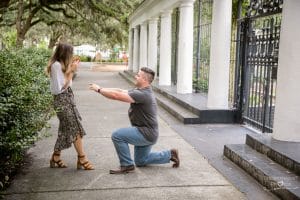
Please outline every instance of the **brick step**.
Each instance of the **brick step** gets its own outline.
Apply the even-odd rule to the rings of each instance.
[[[243,169],[254,178],[267,189],[274,193],[282,199],[292,200],[296,199],[300,199],[300,180],[298,176],[292,172],[288,170],[282,166],[276,163],[265,155],[258,152],[245,144],[233,144],[229,145],[224,145],[224,155],[228,158],[233,162]]]
[[[129,72],[127,71],[121,71],[123,72],[119,72],[119,75],[123,77],[125,80],[131,84],[134,84],[135,79],[134,79],[133,75],[129,74]]]
[[[300,143],[298,142],[293,142],[279,141],[272,138],[271,135],[261,134],[247,134],[246,137],[246,144],[254,149],[259,152],[267,156],[275,162],[283,166],[289,170],[293,172],[299,176],[300,174]]]
[[[197,124],[201,122],[201,119],[196,115],[189,110],[176,103],[163,95],[155,92],[155,95],[158,105],[174,116],[176,118],[184,124]]]

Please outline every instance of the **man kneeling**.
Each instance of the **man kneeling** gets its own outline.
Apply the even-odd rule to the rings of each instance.
[[[120,174],[134,171],[135,165],[138,167],[145,166],[149,164],[164,164],[173,161],[173,167],[175,168],[179,167],[180,163],[177,149],[166,150],[158,152],[151,152],[152,146],[156,143],[158,136],[157,105],[153,92],[151,88],[151,83],[155,76],[155,72],[148,68],[143,66],[135,77],[135,84],[136,88],[129,91],[115,88],[102,88],[95,84],[90,84],[90,89],[95,91],[110,99],[130,103],[130,107],[128,113],[132,127],[117,129],[112,135],[112,140],[119,158],[120,164],[120,168],[115,170],[110,170],[110,174]],[[128,144],[134,145],[134,161],[132,160]]]

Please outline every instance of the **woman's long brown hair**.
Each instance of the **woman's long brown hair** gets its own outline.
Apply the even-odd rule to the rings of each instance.
[[[52,56],[48,63],[46,71],[49,76],[51,73],[51,65],[55,62],[57,61],[61,63],[63,73],[65,74],[68,69],[69,68],[72,61],[73,52],[73,48],[71,45],[63,43],[59,43],[56,47],[55,51]]]

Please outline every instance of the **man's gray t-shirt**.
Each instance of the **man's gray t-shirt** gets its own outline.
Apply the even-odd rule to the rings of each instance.
[[[128,113],[131,124],[139,129],[139,130],[148,141],[152,142],[156,142],[158,135],[157,109],[157,105],[156,100],[150,87],[145,87],[147,88],[137,89],[133,89],[128,91],[129,96],[135,101],[135,103],[131,103]]]

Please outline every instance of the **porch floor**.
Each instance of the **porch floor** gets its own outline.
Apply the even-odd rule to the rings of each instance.
[[[178,99],[182,101],[199,110],[206,110],[207,108],[207,94],[202,92],[198,93],[182,94],[178,94],[177,91],[176,85],[166,86],[159,86],[157,80],[155,80],[152,84],[153,86],[158,88],[164,91]]]

